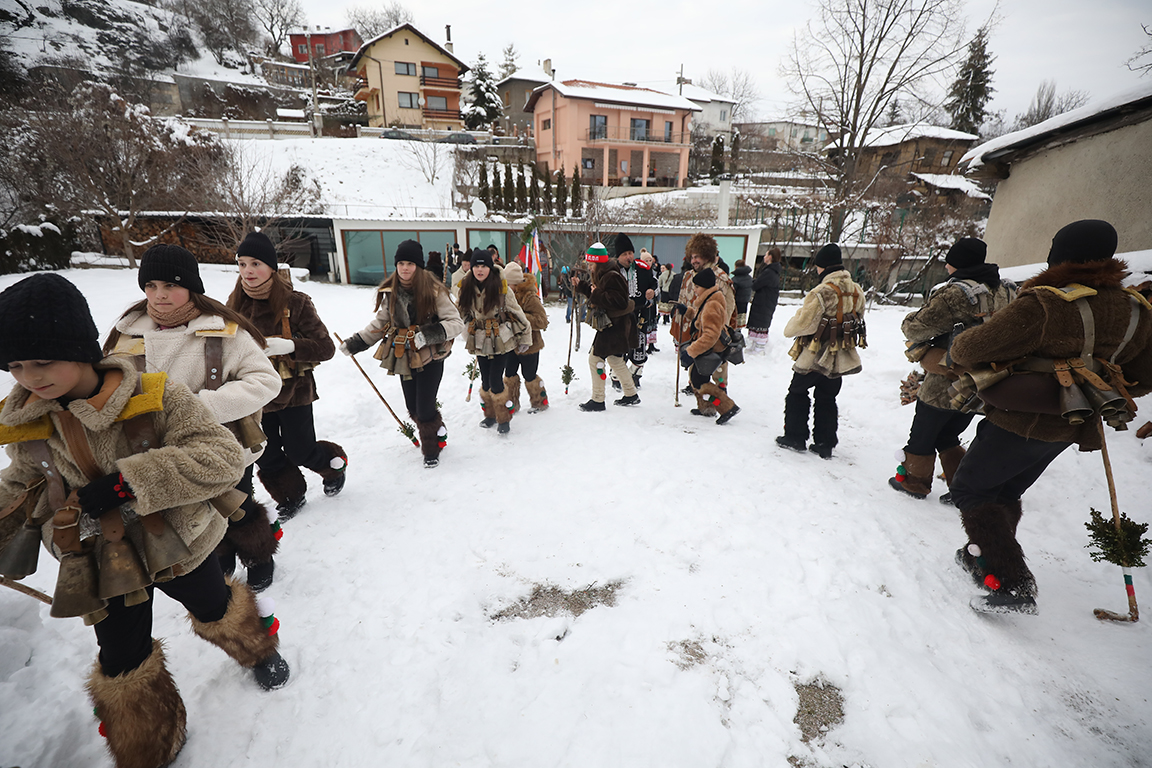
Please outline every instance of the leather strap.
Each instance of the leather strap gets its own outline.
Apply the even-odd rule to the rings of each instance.
[[[46,480],[42,477],[27,485],[23,493],[22,493],[4,509],[0,511],[0,520],[2,520],[10,515],[18,509],[28,501],[30,496],[34,495],[37,500],[43,491],[41,487]],[[26,513],[26,521],[33,522],[32,514],[36,506],[34,502]]]
[[[104,513],[100,518],[101,531],[105,539],[109,542],[115,543],[123,539],[125,531],[123,520],[119,506]]]
[[[34,440],[25,444],[29,452],[38,465],[41,472],[48,484],[49,501],[50,507],[54,510],[64,506],[66,502],[67,495],[63,481],[56,467],[46,440]]]
[[[61,434],[77,466],[87,477],[89,481],[96,480],[105,474],[95,460],[83,426],[70,411],[65,410],[57,413]]]
[[[1084,336],[1081,357],[1085,359],[1092,358],[1095,345],[1095,329],[1093,313],[1085,297],[1073,301],[1081,316]]]
[[[1109,359],[1109,363],[1115,364],[1117,358],[1121,352],[1132,339],[1139,323],[1141,306],[1135,297],[1130,296],[1131,311],[1128,325],[1123,339],[1112,356]]]
[[[74,490],[68,497],[64,506],[56,510],[52,520],[53,534],[53,542],[62,552],[81,553],[82,549],[79,531],[79,518],[81,510]]]
[[[204,390],[215,391],[222,385],[223,369],[223,338],[218,336],[210,336],[205,339],[204,355],[205,359],[205,383]]]

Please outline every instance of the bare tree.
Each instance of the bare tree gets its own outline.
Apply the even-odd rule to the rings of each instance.
[[[305,25],[305,17],[299,0],[253,0],[253,14],[262,29],[267,33],[269,40],[269,54],[278,54],[288,35],[290,29]]]
[[[1141,27],[1148,40],[1138,51],[1125,62],[1126,66],[1132,71],[1141,73],[1141,76],[1145,75],[1152,71],[1152,25],[1148,25],[1142,24]]]
[[[834,180],[834,209],[828,238],[838,240],[847,214],[871,180],[858,178],[857,161],[873,129],[880,125],[892,101],[899,97],[906,110],[910,101],[929,101],[929,92],[940,92],[964,45],[960,0],[820,0],[817,17],[796,35],[781,72],[802,101],[802,110],[815,117],[832,139],[834,163],[828,169]]]
[[[1036,93],[1033,97],[1027,111],[1017,116],[1012,127],[1013,131],[1020,130],[1042,122],[1062,113],[1081,107],[1088,102],[1089,97],[1086,92],[1069,89],[1058,96],[1056,92],[1056,84],[1054,80],[1044,80],[1039,85]]]
[[[352,28],[356,29],[363,39],[368,40],[376,37],[391,29],[414,20],[413,14],[397,0],[376,6],[352,6],[347,9],[346,16],[348,23]]]
[[[420,172],[429,184],[434,184],[443,171],[450,153],[446,145],[438,142],[408,141],[404,143],[404,151],[397,155],[398,162],[406,168]]]
[[[754,76],[748,71],[734,67],[728,72],[711,68],[700,83],[700,87],[731,99],[733,103],[731,119],[733,123],[754,121],[756,112],[755,105],[760,101],[761,95]]]

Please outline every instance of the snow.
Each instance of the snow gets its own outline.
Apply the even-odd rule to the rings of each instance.
[[[668,109],[692,111],[701,111],[700,107],[683,96],[669,94],[646,88],[602,83],[579,80],[568,80],[560,82],[550,82],[536,88],[532,92],[536,97],[548,87],[555,87],[557,92],[565,97],[595,100],[617,104],[633,105]],[[529,102],[534,99],[530,95]]]
[[[317,433],[346,447],[351,465],[344,493],[327,499],[313,475],[306,508],[285,526],[272,596],[293,678],[284,689],[266,694],[224,654],[193,636],[177,603],[157,595],[154,634],[167,642],[170,665],[188,708],[189,740],[173,766],[311,766],[628,767],[783,766],[792,755],[813,766],[1091,766],[1097,768],[1146,765],[1152,750],[1150,624],[1099,623],[1090,610],[1127,607],[1120,569],[1091,561],[1085,549],[1090,505],[1109,514],[1100,455],[1065,451],[1026,496],[1019,536],[1041,587],[1037,617],[981,617],[968,608],[976,589],[951,560],[965,540],[955,510],[937,503],[901,497],[886,486],[913,414],[898,404],[897,384],[909,371],[898,326],[907,308],[872,308],[863,373],[846,379],[840,398],[840,443],[831,462],[775,447],[791,367],[780,330],[799,302],[786,298],[776,314],[769,353],[732,370],[731,393],[744,410],[723,428],[674,406],[675,357],[665,332],[645,372],[639,407],[586,415],[575,406],[589,397],[588,328],[571,362],[578,376],[567,395],[559,378],[568,336],[562,309],[552,304],[540,370],[551,398],[548,412],[516,415],[508,439],[481,428],[477,394],[467,403],[462,342],[448,360],[439,396],[450,436],[439,467],[428,471],[349,359],[340,355],[318,368]],[[97,650],[92,631],[77,620],[51,619],[46,605],[0,588],[0,765],[111,767],[82,686]],[[580,614],[497,621],[490,616],[526,597],[538,583],[578,591],[622,581],[614,602]],[[102,330],[140,294],[133,271],[86,268],[62,273],[81,287]],[[1149,450],[1131,433],[1108,433],[1121,506],[1146,521]],[[843,691],[844,721],[811,746],[801,742],[794,685],[822,679]],[[345,336],[371,317],[372,289],[312,283],[305,285],[329,329]],[[358,358],[394,409],[403,409],[400,384],[363,355]],[[226,297],[235,273],[206,267],[202,275],[210,296]],[[51,593],[56,564],[41,553],[40,570],[24,581]],[[1148,569],[1135,570],[1135,592],[1147,605],[1152,592]],[[0,289],[24,277],[5,275]]]
[[[965,177],[952,174],[913,173],[910,174],[932,186],[943,189],[954,189],[962,192],[969,197],[981,199],[991,199],[989,195],[983,192],[975,182]]]
[[[1045,121],[1021,130],[1005,134],[973,147],[961,158],[960,164],[969,163],[969,170],[981,166],[985,156],[1003,149],[1008,148],[1045,134],[1094,117],[1104,112],[1138,100],[1152,96],[1152,80],[1102,98],[1090,101],[1085,106],[1055,116]]]
[[[862,146],[875,147],[891,146],[920,138],[933,138],[952,141],[975,141],[979,139],[977,135],[925,123],[914,123],[873,129],[868,134]],[[838,142],[832,142],[825,147],[825,151],[838,146]]]

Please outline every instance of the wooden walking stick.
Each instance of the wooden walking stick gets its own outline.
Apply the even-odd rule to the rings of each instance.
[[[480,375],[477,363],[475,356],[472,361],[468,363],[463,373],[463,374],[469,378],[469,387],[465,402],[470,402],[474,382]]]
[[[399,430],[415,447],[419,447],[419,442],[415,435],[415,429],[414,425],[400,420],[394,411],[380,392],[374,383],[353,355],[349,357],[370,385],[381,401],[396,421],[399,426]],[[345,343],[338,334],[333,334],[339,343]]]
[[[679,400],[680,389],[679,385],[681,365],[680,362],[680,342],[678,337],[675,344],[675,350],[676,356],[675,363],[676,367],[675,388],[675,397],[674,406],[678,408],[682,406]]]
[[[570,366],[574,330],[574,326],[578,321],[578,317],[577,304],[574,297],[573,302],[574,315],[570,318],[570,329],[568,349],[566,364],[561,371],[561,376],[562,380],[565,385],[565,394],[567,395],[569,391],[569,384],[575,378],[573,369]]]
[[[40,591],[9,579],[8,577],[0,576],[0,585],[4,586],[39,600],[46,604],[51,605],[52,598]]]
[[[1124,622],[1137,622],[1139,618],[1139,612],[1135,596],[1133,582],[1128,554],[1121,549],[1121,566],[1127,595],[1129,611],[1127,615],[1098,608],[1093,611],[1097,619]],[[1108,485],[1113,518],[1119,540],[1123,541],[1123,532],[1114,479],[1106,442],[1103,421],[1098,416],[1097,426],[1100,433],[1102,444],[1102,456]]]

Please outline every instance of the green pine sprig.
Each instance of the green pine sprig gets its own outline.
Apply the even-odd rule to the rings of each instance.
[[[415,434],[415,428],[413,424],[405,421],[398,427],[398,431],[411,441],[415,447],[419,447],[419,441]]]
[[[475,359],[467,364],[462,374],[462,375],[467,376],[470,381],[474,381],[481,375]]]
[[[1120,530],[1118,531],[1113,520],[1104,518],[1100,512],[1091,507],[1091,522],[1085,523],[1091,542],[1087,547],[1094,562],[1106,561],[1122,567],[1141,567],[1145,565],[1144,558],[1148,553],[1152,541],[1143,537],[1150,526],[1146,523],[1137,523],[1121,512],[1120,519]]]

